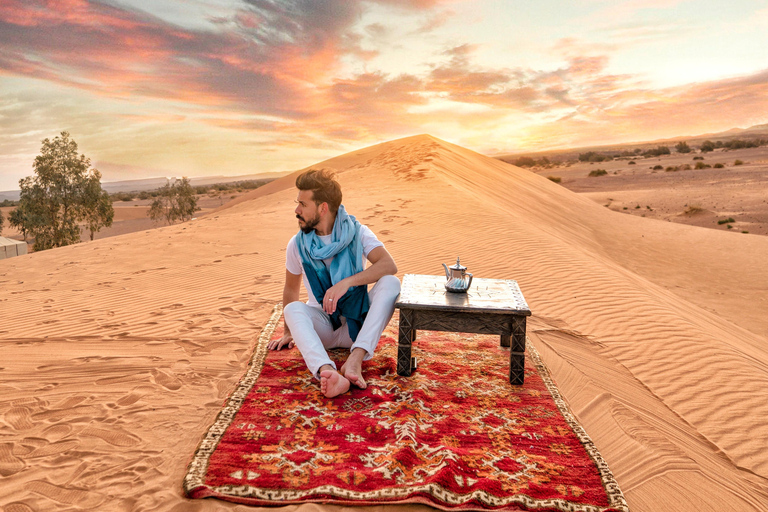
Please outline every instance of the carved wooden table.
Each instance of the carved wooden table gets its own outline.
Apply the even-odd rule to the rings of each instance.
[[[400,376],[410,376],[415,363],[411,356],[411,348],[419,329],[437,331],[464,332],[483,334],[500,334],[502,347],[510,347],[510,366],[509,379],[511,384],[521,385],[524,381],[524,369],[526,318],[532,314],[516,281],[474,278],[468,293],[451,293],[444,290],[445,276],[406,274],[403,279],[401,293],[395,306],[400,309],[397,372]]]

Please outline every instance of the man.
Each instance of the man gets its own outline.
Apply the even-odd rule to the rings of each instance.
[[[270,341],[269,350],[297,346],[312,374],[320,380],[321,391],[329,398],[347,392],[352,384],[364,389],[367,385],[362,375],[361,361],[371,359],[383,331],[392,316],[400,288],[395,261],[369,228],[347,213],[343,205],[341,189],[331,170],[308,170],[295,180],[298,193],[295,212],[300,230],[289,242],[286,251],[286,277],[283,295],[285,332],[282,338]],[[350,348],[350,356],[339,371],[328,355],[327,348]],[[298,301],[302,280],[309,297],[307,304]],[[372,264],[365,269],[364,257]],[[376,283],[368,293],[366,285]]]

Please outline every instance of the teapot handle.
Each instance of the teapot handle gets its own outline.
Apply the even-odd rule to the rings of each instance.
[[[469,281],[467,285],[467,288],[468,290],[471,285],[473,277],[473,274],[471,273],[466,273],[465,275],[469,276]]]

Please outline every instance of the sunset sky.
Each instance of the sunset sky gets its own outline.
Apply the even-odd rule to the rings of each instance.
[[[427,133],[487,154],[567,147],[692,135],[768,123],[768,1],[636,0],[503,1],[419,0],[0,0],[0,190],[17,189],[19,179],[30,174],[42,141],[66,129],[108,181],[146,177],[230,175],[295,170],[354,149],[405,136]]]

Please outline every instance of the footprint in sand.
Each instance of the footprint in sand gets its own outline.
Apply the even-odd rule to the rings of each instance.
[[[4,415],[4,420],[16,430],[29,430],[34,426],[31,420],[31,412],[29,408],[20,406],[10,408]]]
[[[129,433],[119,429],[113,429],[109,430],[92,427],[89,427],[80,432],[80,435],[99,438],[111,445],[121,447],[130,447],[139,444],[141,439]]]
[[[35,510],[29,506],[23,503],[19,502],[15,502],[7,504],[3,507],[3,512],[35,512]]]
[[[165,388],[170,390],[175,391],[181,388],[182,384],[180,380],[173,375],[164,371],[160,370],[153,370],[152,375],[156,383]]]
[[[28,443],[44,441],[43,445],[35,449],[23,456],[24,460],[38,458],[55,456],[70,451],[79,447],[80,442],[76,440],[69,440],[50,443],[46,440],[42,440],[35,438],[30,438],[23,440],[23,443]]]
[[[61,504],[76,505],[81,508],[88,509],[92,509],[100,504],[105,500],[103,495],[78,489],[70,489],[58,486],[41,480],[27,482],[24,486],[25,489],[48,498]]]
[[[119,399],[116,403],[118,406],[125,407],[133,404],[137,402],[147,394],[151,391],[151,388],[146,386],[142,386],[134,388],[129,394]]]
[[[0,476],[7,477],[19,472],[26,467],[25,462],[17,457],[13,453],[13,443],[2,443],[0,446]]]

